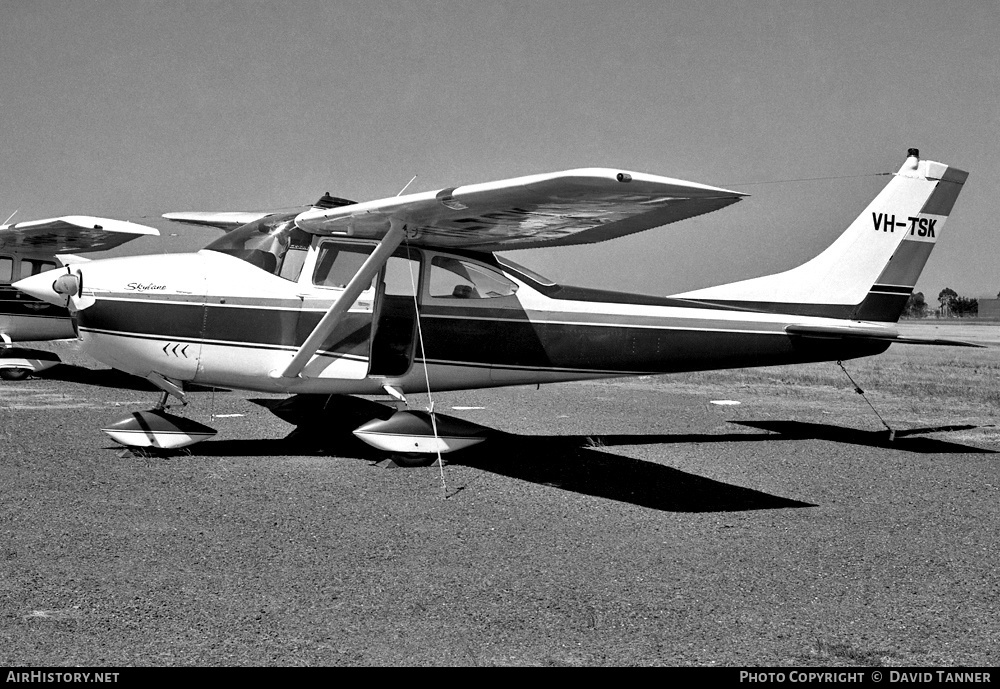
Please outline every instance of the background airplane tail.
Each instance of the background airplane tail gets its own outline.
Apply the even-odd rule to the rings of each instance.
[[[822,253],[804,264],[784,272],[684,293],[672,296],[765,311],[895,323],[901,314],[960,191],[969,173],[934,161],[920,161],[917,149],[910,149],[905,163],[886,186],[844,233]]]

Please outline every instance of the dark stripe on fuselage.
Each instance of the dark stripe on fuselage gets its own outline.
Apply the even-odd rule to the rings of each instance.
[[[903,293],[884,293],[880,291],[872,291],[858,307],[851,317],[856,320],[893,323],[897,321],[904,310],[909,297],[909,292]]]
[[[164,342],[170,344],[178,343],[203,344],[204,340],[196,338],[188,338],[135,333],[118,330],[105,330],[93,328],[80,328],[80,332],[112,336],[122,338]],[[246,342],[210,343],[239,348],[240,349],[285,351],[294,352],[298,347]],[[316,355],[340,359],[351,359],[365,362],[368,358],[365,354],[351,353],[346,353],[342,351],[317,350]]]
[[[479,362],[500,367],[552,368],[561,369],[663,373],[733,367],[761,366],[866,356],[884,351],[889,343],[825,341],[789,337],[783,333],[728,332],[719,330],[644,328],[616,325],[590,326],[570,323],[497,321],[462,318],[435,317],[424,320],[423,338],[428,360]]]
[[[99,299],[96,303],[79,313],[79,326],[86,330],[147,335],[162,339],[193,341],[202,340],[277,347],[298,347],[312,331],[324,314],[320,312],[289,309],[267,309],[218,306],[195,303],[186,304]],[[332,335],[323,344],[321,349],[366,354],[371,330],[371,314],[347,313]]]
[[[904,294],[908,296],[912,291],[912,286],[908,287],[907,286],[897,285],[875,284],[872,288],[871,292],[877,293],[898,294]]]

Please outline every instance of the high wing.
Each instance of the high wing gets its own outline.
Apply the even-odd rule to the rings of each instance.
[[[175,222],[194,225],[214,227],[228,232],[265,217],[274,213],[268,212],[193,212],[174,212],[163,214],[164,218]]]
[[[76,253],[109,250],[141,236],[160,234],[155,228],[129,222],[89,216],[65,216],[56,218],[22,222],[10,225],[0,225],[0,249],[51,254],[70,252]]]
[[[245,212],[241,211],[209,212],[196,211],[166,213],[161,217],[175,222],[200,226],[214,227],[229,232],[266,217],[277,214],[282,211]],[[358,203],[351,200],[332,196],[327,192],[311,206],[317,209],[327,209],[347,205],[352,205]]]
[[[745,194],[700,184],[641,173],[599,168],[587,168],[443,189],[330,208],[315,208],[300,213],[294,221],[300,228],[311,233],[381,239],[389,232],[390,220],[405,226],[407,242],[417,245],[493,251],[593,243],[627,235],[717,210],[739,201]]]

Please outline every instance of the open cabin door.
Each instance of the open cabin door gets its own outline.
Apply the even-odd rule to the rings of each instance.
[[[334,378],[356,380],[369,376],[392,377],[405,374],[411,366],[414,356],[417,314],[414,296],[420,289],[420,262],[416,250],[399,249],[387,262],[339,321],[302,373],[304,377]],[[331,299],[336,299],[374,250],[375,245],[333,239],[320,242],[311,274],[299,283],[310,282],[310,289],[302,296],[303,302],[296,328],[296,341],[300,343],[306,339],[330,307]]]
[[[389,258],[383,271],[378,288],[377,301],[371,342],[369,375],[377,377],[391,377],[404,375],[412,365],[415,347],[417,312],[415,294],[419,294],[420,278],[419,252],[411,249],[409,256],[404,248]]]
[[[351,306],[302,372],[302,377],[335,378],[352,380],[363,379],[368,375],[371,338],[375,307],[376,289],[379,279],[377,275]],[[374,245],[344,242],[336,240],[324,240],[319,245],[315,263],[310,276],[303,278],[300,284],[309,280],[310,288],[302,297],[302,306],[296,326],[296,342],[301,343],[310,335],[329,308],[332,300],[337,299],[364,262],[374,250]]]

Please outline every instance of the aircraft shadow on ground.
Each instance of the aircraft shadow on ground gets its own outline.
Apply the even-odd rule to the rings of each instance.
[[[486,442],[446,456],[447,464],[463,466],[540,485],[669,512],[715,512],[810,507],[815,505],[710,479],[651,462],[639,460],[611,452],[608,448],[657,444],[776,442],[798,439],[814,439],[922,453],[988,453],[993,451],[915,435],[926,433],[972,429],[977,426],[947,426],[896,431],[896,439],[890,443],[887,431],[865,431],[823,424],[788,421],[738,421],[738,425],[759,429],[763,433],[539,436],[510,434],[493,431]],[[305,395],[282,400],[252,400],[298,427],[286,439],[218,440],[205,442],[190,448],[191,455],[205,457],[234,456],[329,455],[361,459],[385,466],[388,455],[365,444],[351,434],[351,430],[372,417],[388,418],[395,410],[382,404],[356,399],[347,401],[331,398],[320,407]]]
[[[463,466],[532,483],[655,509],[674,512],[708,512],[811,507],[815,505],[709,479],[668,467],[612,453],[601,447],[601,442],[582,436],[522,436],[498,434],[484,443],[446,456],[446,464]],[[294,437],[272,440],[232,440],[208,441],[188,448],[193,456],[206,457],[234,456],[332,455],[366,460],[374,464],[396,466],[389,455],[368,446],[354,438],[338,434],[326,438],[328,451]],[[604,447],[631,444],[622,436],[617,436]],[[655,437],[635,436],[636,444],[656,443]]]
[[[685,442],[714,442],[774,439],[774,434],[677,435],[538,436],[520,435],[492,432],[486,442],[446,456],[446,464],[464,466],[528,482],[659,510],[675,512],[708,512],[811,507],[815,505],[713,480],[654,463],[630,458],[608,451],[608,447]],[[253,400],[287,421],[301,424],[287,438],[279,440],[226,440],[205,442],[189,448],[193,456],[248,456],[329,454],[366,460],[384,466],[389,455],[368,446],[349,432],[374,415],[388,418],[395,410],[382,405],[355,400],[341,407],[325,406],[321,415],[309,400],[291,398],[287,400]]]
[[[449,456],[450,463],[467,466],[533,483],[551,486],[573,492],[670,512],[717,512],[809,507],[814,505],[703,477],[651,462],[636,459],[609,452],[607,447],[677,442],[674,436],[537,436],[503,435],[491,439],[483,444]]]
[[[953,425],[895,430],[895,440],[890,440],[889,430],[867,431],[826,424],[785,420],[761,420],[759,421],[734,421],[735,424],[776,433],[780,439],[791,440],[814,439],[925,454],[992,454],[996,451],[923,436],[931,433],[970,430],[991,426],[967,425]],[[779,439],[772,435],[771,439]]]

